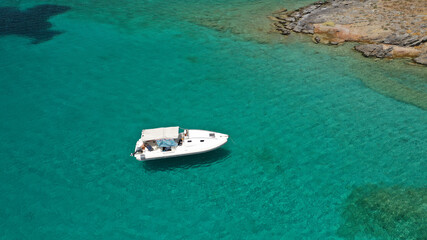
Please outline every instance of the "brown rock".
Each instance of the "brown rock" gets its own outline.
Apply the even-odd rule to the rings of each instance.
[[[319,42],[320,44],[321,38],[320,40],[319,36],[314,36],[312,39],[314,43],[318,44]]]
[[[355,51],[356,50],[363,53],[362,54],[366,57],[391,58],[416,57],[420,55],[421,51],[417,49],[409,47],[403,47],[391,45],[379,44],[363,44],[355,47]]]
[[[412,58],[417,57],[421,54],[421,51],[417,49],[411,47],[407,47],[393,46],[393,50],[391,53],[393,58],[397,58],[410,57]]]
[[[337,24],[333,26],[330,26],[322,24],[314,24],[314,33],[320,34],[324,35],[324,38],[331,39],[335,39],[334,41],[340,42],[349,41],[357,41],[363,38],[362,37],[362,36],[356,32],[352,32],[348,26],[343,25],[339,25]],[[341,39],[342,40],[337,40],[337,39]]]
[[[273,21],[279,21],[281,20],[276,17],[272,16],[268,16],[269,19]]]

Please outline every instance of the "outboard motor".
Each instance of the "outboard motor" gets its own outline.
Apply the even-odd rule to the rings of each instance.
[[[130,154],[131,157],[132,155],[132,157],[137,153],[142,153],[143,152],[141,148],[142,147],[138,147],[135,152]]]

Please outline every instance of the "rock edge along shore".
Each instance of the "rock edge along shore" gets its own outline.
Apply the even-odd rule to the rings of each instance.
[[[330,0],[323,2],[317,2],[293,11],[289,11],[282,9],[274,12],[270,19],[274,21],[273,25],[277,32],[283,35],[287,35],[293,32],[309,34],[313,35],[313,42],[318,43],[337,45],[346,41],[358,42],[362,43],[354,48],[366,57],[389,58],[397,58],[408,57],[420,64],[427,65],[427,1],[419,0]]]

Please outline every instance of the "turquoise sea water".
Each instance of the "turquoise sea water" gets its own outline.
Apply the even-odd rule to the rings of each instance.
[[[276,39],[275,35],[263,37],[268,32],[265,17],[250,17],[282,7],[294,8],[308,1],[209,1],[150,1],[105,2],[89,1],[85,4],[72,1],[49,1],[72,7],[70,11],[50,19],[54,29],[64,32],[45,42],[32,45],[30,39],[12,35],[0,37],[0,144],[1,239],[347,239],[368,239],[425,238],[427,208],[427,112],[423,109],[427,88],[425,68],[394,61],[376,61],[364,59],[345,46],[339,48],[314,45],[303,36],[294,35],[286,39]],[[163,161],[141,163],[129,156],[142,129],[177,125],[187,128],[206,129],[230,134],[232,140],[220,150],[202,155]],[[379,210],[372,204],[356,204],[379,196],[385,201],[398,201],[402,215],[398,220],[393,218],[393,204]],[[389,188],[418,192],[410,201],[399,199],[409,194],[396,194]],[[5,1],[4,6],[32,7],[34,3],[27,1]],[[367,226],[352,227],[360,211]],[[379,194],[361,193],[362,201],[353,201],[361,189],[372,189]],[[249,19],[261,29],[258,33],[251,24],[246,29],[241,21]],[[412,235],[412,223],[422,228]],[[411,92],[414,99],[405,101]],[[352,212],[349,204],[359,210]]]

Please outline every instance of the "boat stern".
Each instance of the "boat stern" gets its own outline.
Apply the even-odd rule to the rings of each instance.
[[[135,155],[135,158],[139,161],[144,161],[145,159],[145,155],[143,154],[137,154],[139,155]]]

